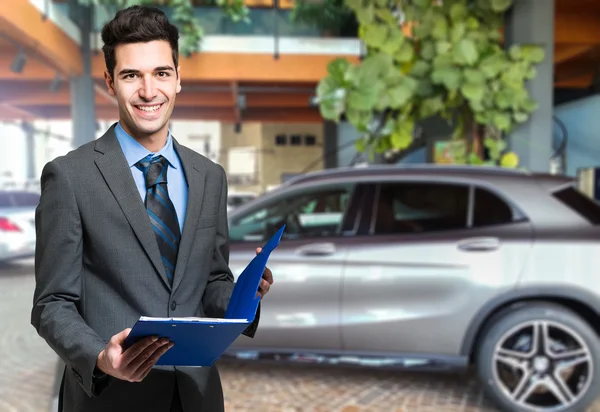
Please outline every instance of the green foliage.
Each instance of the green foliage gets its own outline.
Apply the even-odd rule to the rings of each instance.
[[[346,5],[345,0],[324,0],[320,1],[308,0],[296,0],[290,15],[290,20],[295,23],[317,28],[323,32],[328,32],[337,36],[346,34],[348,32],[354,32],[350,34],[356,37],[356,20],[353,10]]]
[[[444,118],[452,125],[455,139],[464,139],[477,127],[485,133],[484,145],[488,148],[494,162],[512,164],[514,156],[500,162],[506,146],[501,137],[519,124],[527,121],[538,104],[530,98],[525,84],[536,75],[535,65],[544,60],[544,49],[534,45],[514,45],[507,50],[503,48],[500,30],[503,24],[503,15],[515,0],[398,0],[391,2],[384,0],[346,0],[346,4],[357,14],[360,25],[360,36],[368,48],[366,58],[356,66],[343,59],[332,60],[328,68],[328,75],[318,84],[317,95],[322,117],[339,122],[343,116],[360,131],[365,134],[357,149],[381,152],[391,149],[402,149],[411,145],[413,128],[416,122],[438,115]],[[482,163],[471,153],[463,153],[461,162]],[[413,32],[407,36],[401,27],[408,22]]]
[[[179,28],[181,37],[180,47],[180,51],[184,56],[188,56],[199,49],[199,45],[204,35],[204,31],[197,18],[194,17],[193,5],[191,0],[77,0],[79,4],[83,5],[106,6],[112,6],[118,10],[124,8],[134,5],[151,5],[171,7],[173,8],[172,22]],[[243,0],[206,0],[205,5],[210,6],[212,5],[220,7],[226,16],[235,22],[242,21],[249,22],[249,11]]]

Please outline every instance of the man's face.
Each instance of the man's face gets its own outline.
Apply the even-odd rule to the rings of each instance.
[[[117,98],[121,124],[128,133],[136,138],[152,138],[167,133],[169,119],[173,110],[176,95],[181,89],[179,71],[179,66],[175,69],[170,44],[166,41],[153,41],[146,43],[135,43],[118,45],[115,50],[116,63],[113,80],[109,73],[105,71],[105,78],[109,93]]]

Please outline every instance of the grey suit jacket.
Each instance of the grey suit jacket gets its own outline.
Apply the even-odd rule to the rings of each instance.
[[[176,377],[184,410],[205,411],[206,398],[221,390],[216,368],[187,368],[155,367],[142,383],[130,383],[109,377],[99,378],[96,363],[99,354],[113,335],[133,325],[140,316],[172,317],[195,316],[223,317],[234,286],[233,277],[228,265],[227,181],[223,168],[175,141],[174,146],[181,160],[189,188],[187,211],[172,287],[168,283],[148,216],[114,131],[114,124],[104,136],[48,163],[41,175],[42,193],[36,213],[37,241],[35,263],[36,284],[31,320],[34,327],[66,364],[63,394],[64,411],[102,412],[169,411]],[[258,312],[256,320],[243,334],[254,336],[259,316]],[[208,386],[216,376],[218,386]]]

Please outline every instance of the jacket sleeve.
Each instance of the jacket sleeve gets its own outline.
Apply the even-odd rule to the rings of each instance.
[[[41,177],[42,193],[35,217],[36,234],[35,269],[35,287],[31,317],[31,322],[39,334],[59,356],[74,375],[88,396],[98,396],[110,381],[95,370],[98,355],[107,345],[86,323],[78,310],[81,304],[83,261],[82,255],[83,245],[83,233],[77,201],[68,177],[55,160],[44,167]]]
[[[208,283],[205,290],[203,298],[203,304],[206,314],[211,317],[224,317],[227,307],[233,291],[234,283],[234,278],[229,266],[229,230],[227,216],[227,200],[228,188],[226,175],[223,168],[219,166],[221,173],[222,186],[220,200],[214,251]],[[258,326],[260,315],[260,303],[255,318],[252,324],[247,327],[243,334],[249,337],[254,337]]]

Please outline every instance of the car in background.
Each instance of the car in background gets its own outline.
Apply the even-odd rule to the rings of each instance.
[[[267,263],[276,278],[272,290],[262,304],[259,330],[253,339],[241,335],[227,351],[226,357],[405,368],[474,368],[490,398],[504,411],[584,411],[596,398],[600,389],[600,281],[597,275],[600,264],[600,205],[578,191],[574,180],[564,177],[487,167],[415,165],[335,169],[298,177],[229,213],[230,241],[230,265],[237,278],[259,247],[285,223],[286,229],[281,242]]]
[[[11,190],[0,190],[0,264],[27,258],[32,258],[35,253],[35,210],[39,202],[40,194],[25,190]]]

